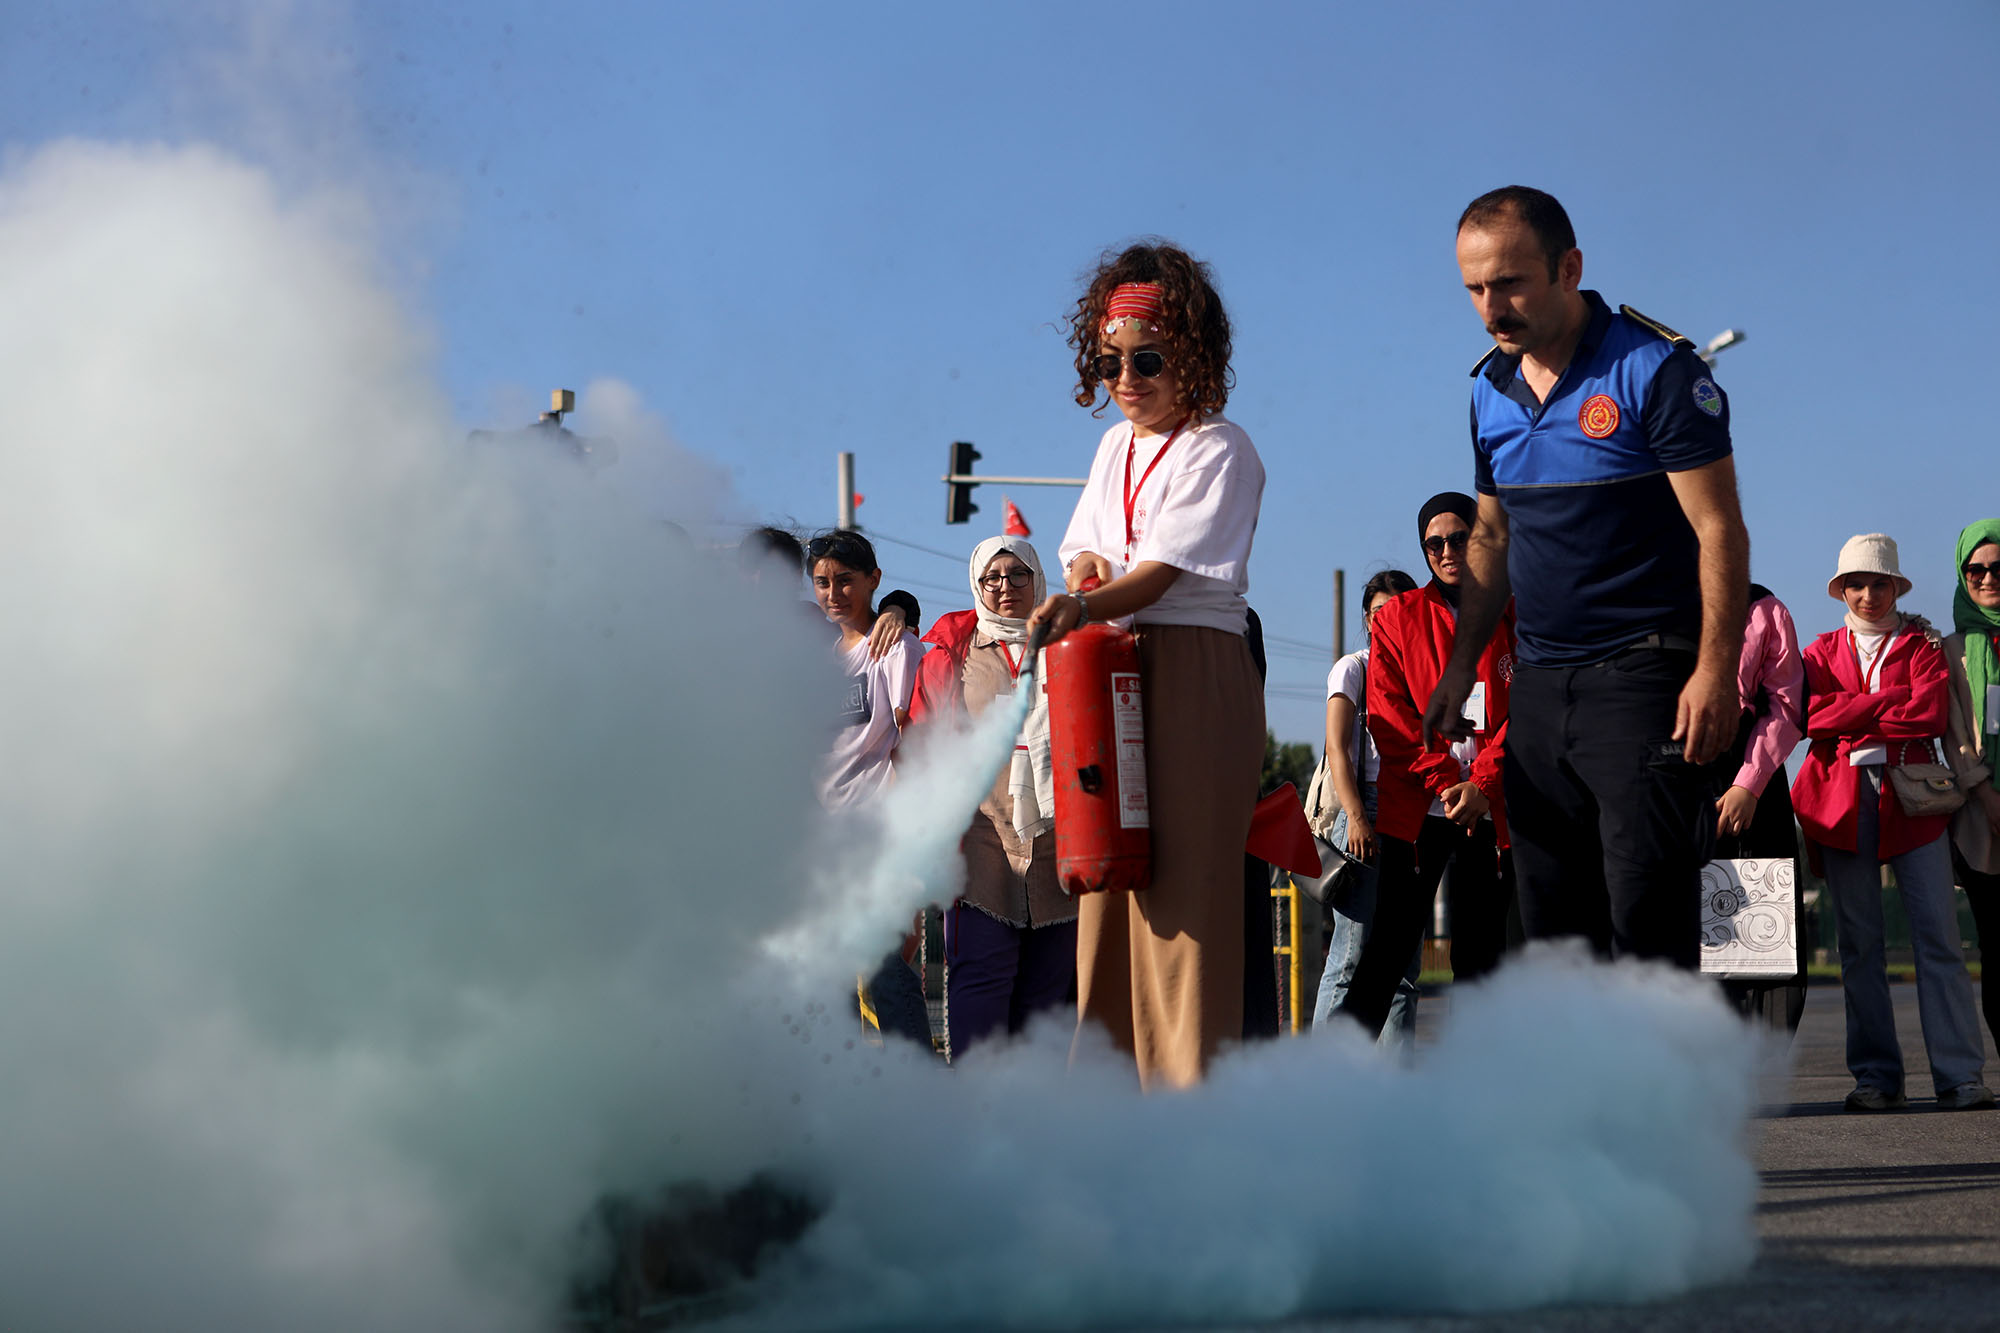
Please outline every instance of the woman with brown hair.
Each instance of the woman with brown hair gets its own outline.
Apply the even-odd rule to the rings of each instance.
[[[1125,420],[1105,432],[1061,549],[1068,592],[1047,598],[1034,614],[1052,642],[1089,621],[1130,618],[1139,641],[1152,857],[1152,884],[1142,892],[1085,894],[1080,904],[1077,977],[1080,1024],[1103,1025],[1118,1046],[1133,1053],[1144,1085],[1186,1086],[1199,1080],[1222,1042],[1242,1035],[1243,973],[1242,857],[1258,787],[1265,737],[1262,687],[1246,641],[1248,565],[1264,481],[1264,469],[1246,433],[1221,415],[1232,382],[1230,326],[1209,270],[1173,245],[1139,244],[1101,260],[1071,318],[1079,405],[1117,406]]]

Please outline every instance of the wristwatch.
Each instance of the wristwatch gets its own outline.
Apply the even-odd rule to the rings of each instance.
[[[1075,628],[1080,628],[1092,622],[1088,604],[1083,593],[1071,594],[1079,607],[1079,618]]]

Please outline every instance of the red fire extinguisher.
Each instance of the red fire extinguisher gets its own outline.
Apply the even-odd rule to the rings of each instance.
[[[1089,624],[1067,634],[1045,653],[1054,785],[1057,868],[1061,885],[1072,894],[1105,890],[1142,890],[1150,883],[1150,842],[1139,665],[1135,636],[1107,624]]]

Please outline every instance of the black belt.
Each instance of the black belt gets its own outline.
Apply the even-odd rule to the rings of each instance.
[[[1652,633],[1621,646],[1606,658],[1592,665],[1605,665],[1633,652],[1646,651],[1660,651],[1682,653],[1695,656],[1699,656],[1699,644],[1694,640],[1679,635],[1662,633]]]

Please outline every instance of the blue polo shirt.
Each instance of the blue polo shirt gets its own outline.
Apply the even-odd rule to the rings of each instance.
[[[1475,367],[1471,411],[1477,490],[1500,498],[1509,526],[1508,570],[1516,605],[1517,657],[1528,666],[1572,666],[1593,663],[1654,632],[1698,641],[1702,612],[1696,537],[1671,488],[1668,474],[1700,467],[1731,455],[1727,400],[1692,347],[1609,307],[1596,292],[1584,291],[1591,317],[1568,367],[1544,404],[1518,375],[1519,358],[1492,352]]]

